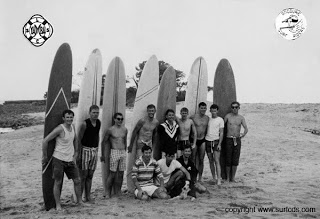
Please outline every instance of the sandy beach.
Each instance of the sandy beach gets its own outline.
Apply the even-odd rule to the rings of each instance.
[[[195,201],[185,200],[153,200],[146,202],[135,199],[133,195],[126,194],[107,200],[103,199],[102,192],[101,167],[99,163],[93,179],[92,194],[96,202],[89,207],[77,207],[70,200],[72,181],[65,179],[61,196],[64,212],[48,211],[43,210],[43,203],[41,179],[41,144],[43,137],[43,125],[37,125],[24,128],[8,133],[0,135],[0,218],[7,218],[296,218],[320,218],[320,161],[320,135],[312,134],[312,130],[320,130],[320,104],[242,104],[239,113],[243,115],[246,119],[249,130],[248,135],[243,139],[241,155],[237,175],[238,183],[224,183],[219,187],[211,183],[212,178],[209,169],[207,156],[205,159],[204,184],[208,189],[208,193],[199,195]],[[127,110],[126,125],[130,130],[130,119],[132,115],[132,110]],[[44,113],[37,113],[28,115],[39,120],[43,119]],[[123,190],[127,186],[124,180]],[[274,212],[259,212],[264,210]]]

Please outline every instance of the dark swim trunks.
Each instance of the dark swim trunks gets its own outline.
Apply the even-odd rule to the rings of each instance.
[[[206,141],[204,137],[203,139],[197,139],[196,144],[199,148],[205,141]]]
[[[241,138],[235,138],[235,141],[234,138],[228,138],[227,136],[226,143],[226,166],[230,167],[231,166],[237,166],[239,165],[239,161],[241,148]]]
[[[178,145],[177,150],[183,150],[185,146],[190,146],[191,145],[189,140],[180,140],[179,142],[178,140]]]
[[[219,140],[215,140],[213,141],[206,141],[206,152],[209,153],[213,153],[213,151],[218,151],[217,147],[218,149]]]

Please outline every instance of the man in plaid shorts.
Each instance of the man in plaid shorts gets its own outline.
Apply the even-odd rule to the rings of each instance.
[[[84,195],[84,201],[91,202],[91,191],[92,181],[93,175],[97,165],[98,148],[99,140],[99,134],[101,123],[98,118],[99,114],[99,107],[96,105],[92,105],[89,110],[89,115],[90,117],[83,122],[80,127],[79,136],[79,149],[81,150],[79,159],[81,159],[79,163],[79,167],[81,175],[81,190]]]
[[[126,167],[125,161],[126,159],[126,154],[127,136],[128,130],[123,124],[123,115],[120,113],[114,113],[114,125],[107,130],[103,140],[102,147],[102,153],[101,162],[105,162],[106,158],[104,156],[106,148],[106,142],[109,141],[111,145],[110,158],[110,173],[107,179],[106,188],[107,192],[106,193],[106,198],[111,198],[111,191],[114,186],[115,195],[119,194],[121,190],[123,179],[124,171]]]

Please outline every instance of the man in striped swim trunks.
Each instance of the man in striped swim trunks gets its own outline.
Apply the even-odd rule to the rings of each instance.
[[[123,177],[126,166],[126,154],[127,136],[128,130],[123,124],[123,114],[118,112],[114,114],[114,125],[107,130],[102,143],[102,152],[101,161],[105,163],[106,157],[102,156],[105,154],[106,146],[107,146],[106,142],[109,141],[111,146],[110,157],[110,173],[107,179],[106,186],[106,197],[107,199],[111,198],[111,192],[113,187],[116,196],[120,193],[123,181]]]
[[[142,156],[138,158],[133,166],[132,173],[132,179],[136,188],[134,192],[137,198],[143,200],[147,200],[151,197],[164,199],[169,198],[166,192],[164,185],[163,175],[162,174],[159,166],[156,161],[151,157],[152,153],[152,148],[145,144],[142,148]],[[160,187],[155,185],[154,181],[160,181]]]
[[[81,152],[80,162],[78,162],[80,167],[81,183],[81,190],[84,194],[84,201],[91,202],[91,192],[92,180],[97,164],[98,149],[99,139],[99,134],[101,123],[98,118],[99,114],[99,107],[96,105],[92,105],[89,110],[89,115],[90,117],[83,122],[80,127],[78,144],[79,142],[79,148]]]

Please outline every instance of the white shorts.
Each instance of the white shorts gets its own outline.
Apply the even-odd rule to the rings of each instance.
[[[141,187],[142,191],[146,192],[148,195],[149,196],[151,197],[153,194],[159,187],[158,187],[154,185],[149,185],[151,186],[147,186]],[[137,197],[138,191],[138,189],[135,189],[135,192],[134,192]]]

